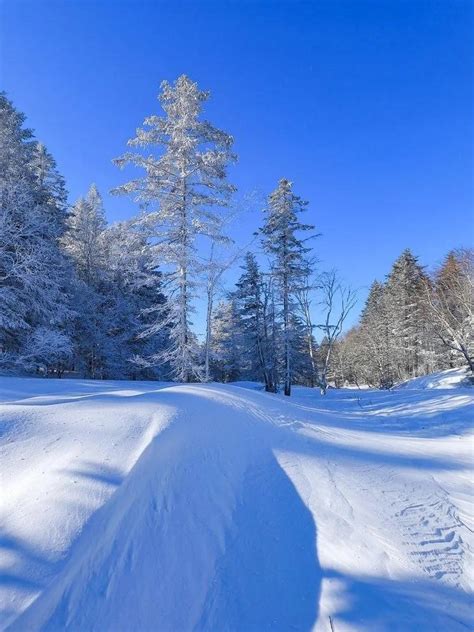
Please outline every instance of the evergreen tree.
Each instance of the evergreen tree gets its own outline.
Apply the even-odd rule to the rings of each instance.
[[[424,291],[427,278],[417,259],[407,248],[395,262],[387,279],[386,288],[386,307],[388,314],[390,333],[390,346],[394,368],[397,378],[401,380],[417,376],[423,372],[422,351],[422,342],[424,337],[423,326],[423,318],[425,314]]]
[[[152,256],[144,235],[133,229],[130,223],[124,222],[107,227],[101,195],[93,184],[85,198],[81,198],[73,207],[67,223],[69,227],[61,242],[74,263],[77,276],[75,284],[75,309],[77,315],[74,324],[74,368],[90,378],[155,377],[156,372],[140,359],[142,355],[149,355],[163,348],[163,333],[146,339],[141,335],[154,321],[148,312],[159,300],[163,305],[164,299],[160,291],[160,275],[153,265]]]
[[[291,366],[294,331],[292,325],[296,309],[295,304],[295,294],[307,274],[307,266],[305,255],[309,250],[297,234],[303,231],[311,230],[313,226],[302,224],[297,217],[305,208],[307,203],[293,193],[292,188],[292,183],[285,179],[281,179],[275,191],[270,195],[265,214],[264,225],[262,229],[264,250],[270,255],[272,262],[272,275],[275,281],[281,311],[283,344],[284,348],[284,394],[290,396],[293,375]]]
[[[96,187],[92,184],[85,198],[80,198],[73,206],[67,220],[67,230],[62,239],[62,245],[74,263],[76,275],[76,281],[74,285],[74,301],[76,316],[74,330],[74,344],[75,352],[74,369],[82,371],[87,378],[103,378],[106,374],[107,345],[106,344],[107,320],[110,304],[107,300],[107,282],[104,257],[106,222],[102,201]]]
[[[154,265],[153,258],[144,235],[133,229],[129,222],[122,222],[107,228],[105,235],[106,248],[105,252],[110,310],[109,326],[107,332],[111,352],[107,363],[109,372],[113,375],[144,379],[155,378],[163,379],[169,376],[169,366],[162,363],[157,366],[152,366],[142,358],[156,355],[167,346],[166,328],[151,336],[142,335],[155,321],[154,311],[157,305],[162,309],[166,302],[161,289],[161,275]]]
[[[161,152],[158,156],[139,153],[127,153],[115,162],[122,167],[129,163],[144,169],[145,175],[119,187],[114,193],[132,194],[145,210],[136,223],[149,232],[151,246],[156,262],[167,266],[164,285],[167,295],[166,313],[157,305],[157,320],[149,329],[150,335],[165,327],[169,329],[170,347],[157,355],[155,360],[169,362],[176,380],[189,381],[202,375],[197,359],[199,346],[191,330],[192,304],[202,266],[196,251],[196,240],[203,237],[215,241],[222,240],[222,216],[215,210],[226,205],[234,188],[227,182],[227,165],[235,159],[231,151],[233,138],[200,118],[203,104],[209,97],[209,93],[201,91],[195,83],[183,75],[172,85],[162,82],[160,100],[165,116],[151,116],[145,120],[145,128],[138,130],[135,138],[129,141],[129,145],[139,147],[155,146]]]
[[[237,283],[235,294],[236,305],[245,353],[245,372],[248,379],[263,379],[266,392],[276,392],[277,383],[276,351],[272,341],[272,327],[273,315],[271,295],[269,284],[265,282],[259,268],[255,257],[252,253],[248,252],[245,257],[243,272]]]
[[[94,183],[90,188],[85,198],[80,198],[73,206],[67,220],[67,231],[62,240],[64,249],[74,261],[78,277],[84,282],[90,285],[98,283],[104,266],[104,253],[105,245],[104,236],[107,224],[102,199]]]
[[[393,361],[395,350],[392,346],[394,341],[390,331],[390,316],[388,309],[385,285],[375,280],[370,289],[367,300],[361,315],[358,335],[361,343],[359,364],[363,365],[362,383],[378,386],[382,388],[389,388],[393,385],[395,377],[395,367]]]

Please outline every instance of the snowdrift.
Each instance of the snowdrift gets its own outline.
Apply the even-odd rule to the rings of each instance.
[[[470,371],[466,368],[456,368],[412,379],[398,386],[397,388],[410,389],[446,389],[464,387],[470,387],[474,384],[470,380]]]

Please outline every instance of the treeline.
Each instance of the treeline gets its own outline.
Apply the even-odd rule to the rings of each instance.
[[[398,382],[439,370],[465,365],[474,373],[474,251],[470,249],[457,249],[448,253],[443,262],[432,275],[428,275],[410,250],[405,250],[395,262],[391,271],[384,283],[375,281],[372,285],[358,325],[350,330],[336,345],[332,376],[336,384],[348,383],[388,388]]]
[[[325,392],[329,382],[339,387],[349,385],[388,388],[407,379],[445,369],[466,365],[474,372],[474,252],[468,249],[450,251],[442,264],[432,275],[428,275],[410,250],[405,250],[397,260],[384,283],[375,281],[372,285],[358,324],[341,337],[338,325],[352,304],[351,293],[341,288],[333,274],[319,275],[311,286],[306,282],[298,289],[292,328],[293,377],[297,383],[319,387]],[[212,342],[212,379],[225,382],[241,379],[263,379],[272,391],[285,368],[281,339],[284,333],[278,323],[278,308],[273,299],[272,275],[260,272],[255,257],[249,253],[246,257],[243,273],[235,289],[217,308],[214,320]],[[322,335],[319,345],[315,338],[316,328],[312,326],[306,302],[300,298],[312,292],[323,302],[315,310],[327,325],[319,325]],[[339,304],[334,308],[335,293],[339,291]]]
[[[294,193],[291,181],[283,178],[269,196],[264,209],[255,252],[220,260],[216,254],[223,244],[228,251],[231,241],[225,233],[226,214],[236,188],[228,180],[228,168],[235,160],[232,137],[201,117],[203,106],[210,96],[184,75],[171,84],[163,82],[159,98],[164,116],[150,115],[128,144],[131,149],[114,162],[121,168],[132,165],[142,173],[111,192],[117,195],[130,195],[139,206],[139,215],[129,221],[108,226],[100,194],[93,184],[86,195],[69,208],[64,182],[50,154],[24,126],[24,118],[4,95],[0,95],[0,372],[60,375],[65,373],[92,378],[167,379],[194,381],[249,379],[263,381],[267,390],[275,393],[281,387],[288,396],[294,382],[327,389],[329,382],[388,386],[399,380],[465,362],[472,366],[472,251],[451,252],[441,269],[430,278],[408,250],[401,256],[384,284],[374,283],[359,324],[341,338],[346,318],[355,304],[355,293],[341,283],[334,272],[320,273],[314,267],[314,228],[299,219],[308,204]],[[201,342],[194,333],[192,320],[196,296],[207,293],[206,335]],[[230,262],[243,268],[236,287],[215,305],[221,279]]]

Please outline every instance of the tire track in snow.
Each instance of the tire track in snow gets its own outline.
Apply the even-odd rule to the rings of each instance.
[[[461,579],[465,569],[466,561],[471,555],[471,551],[463,535],[467,528],[458,516],[456,508],[449,500],[445,492],[438,485],[434,485],[432,493],[426,495],[426,490],[421,491],[415,487],[408,488],[406,495],[398,501],[398,507],[394,515],[399,525],[412,559],[433,579],[446,581],[457,586],[462,584]]]

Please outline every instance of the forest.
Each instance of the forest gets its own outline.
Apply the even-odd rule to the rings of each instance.
[[[236,189],[228,174],[236,159],[232,136],[216,127],[202,115],[210,95],[184,74],[172,83],[162,82],[159,98],[162,113],[149,116],[128,143],[127,151],[113,162],[131,176],[111,194],[128,196],[136,202],[137,214],[127,221],[108,225],[101,193],[94,184],[72,205],[68,202],[67,186],[48,150],[26,125],[26,118],[3,93],[0,97],[0,373],[7,375],[65,376],[97,379],[168,380],[194,382],[253,380],[263,382],[267,391],[290,395],[294,383],[319,388],[323,394],[331,386],[365,386],[389,388],[408,379],[452,367],[467,366],[474,373],[474,250],[460,247],[440,255],[441,265],[429,272],[410,249],[403,250],[389,271],[374,270],[374,280],[357,324],[347,329],[347,317],[357,306],[357,289],[346,286],[336,271],[319,270],[317,228],[304,222],[308,202],[297,195],[297,184],[282,177],[260,210],[261,226],[248,252],[236,251],[227,232],[228,209],[234,204]],[[206,336],[197,337],[193,324],[197,296],[206,296]],[[233,288],[222,281],[230,267],[239,268],[239,279]]]

